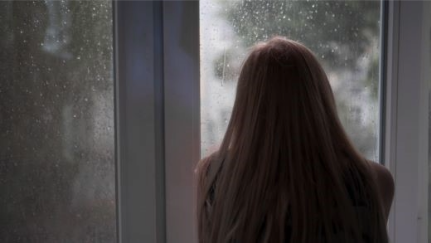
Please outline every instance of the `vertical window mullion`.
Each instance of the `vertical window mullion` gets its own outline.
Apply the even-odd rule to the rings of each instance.
[[[423,57],[430,54],[423,51],[427,42],[429,46],[429,29],[425,28],[424,20],[427,15],[426,2],[389,1],[388,45],[387,60],[386,121],[385,164],[389,166],[395,178],[395,197],[389,227],[391,237],[393,243],[414,242],[427,242],[427,208],[428,138],[428,93],[427,82],[424,73]]]
[[[162,141],[160,129],[159,108],[160,99],[156,83],[162,78],[160,64],[157,60],[160,51],[156,28],[160,28],[157,18],[156,10],[154,1],[114,1],[115,7],[115,57],[116,79],[116,139],[117,167],[118,239],[118,243],[151,242],[164,243],[164,204],[159,202],[163,199],[163,184],[159,180],[164,178],[163,172],[159,170],[158,162],[162,163],[158,144]]]
[[[199,65],[199,1],[163,1],[164,56],[165,132],[165,158],[166,210],[166,238],[168,243],[184,242],[191,243],[196,242],[195,205],[194,167],[199,159],[200,139]]]
[[[388,1],[387,30],[387,36],[385,45],[386,51],[384,59],[386,61],[385,68],[381,71],[385,72],[384,78],[387,80],[383,81],[385,85],[383,92],[385,93],[384,97],[385,101],[384,109],[385,121],[383,129],[385,130],[384,147],[384,164],[389,168],[395,179],[396,179],[396,153],[396,137],[397,93],[398,76],[397,73],[398,51],[399,21],[399,1]],[[389,235],[390,239],[395,243],[395,212],[396,200],[393,201],[388,227]]]

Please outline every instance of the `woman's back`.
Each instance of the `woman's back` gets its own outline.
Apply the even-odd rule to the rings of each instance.
[[[368,202],[366,199],[358,197],[355,192],[359,190],[358,185],[358,180],[363,180],[363,177],[346,172],[345,186],[359,223],[361,238],[363,243],[373,242],[371,235],[372,235],[369,223],[372,217],[369,208]],[[201,174],[202,176],[200,179],[202,185],[205,184],[208,192],[206,200],[206,209],[208,214],[211,214],[211,210],[215,195],[215,189],[217,186],[217,179],[219,171],[219,166],[222,166],[224,161],[217,161],[217,156],[214,155],[206,160],[207,165],[202,165],[205,169],[206,172]],[[379,194],[382,195],[382,203],[384,204],[385,214],[385,219],[387,219],[393,197],[394,189],[393,179],[388,170],[384,167],[373,162],[369,162],[373,171],[376,175],[377,183],[379,187]],[[292,235],[292,220],[289,214],[290,209],[287,205],[288,211],[286,216],[284,243],[291,243],[290,239]],[[342,238],[331,242],[345,242]],[[338,234],[334,231],[334,235]]]
[[[209,243],[240,242],[293,242],[297,243],[336,242],[375,242],[384,243],[388,241],[385,225],[384,201],[380,198],[378,178],[373,165],[368,162],[355,150],[343,129],[337,115],[334,98],[325,73],[311,52],[299,43],[280,38],[274,38],[267,43],[258,45],[251,53],[244,65],[238,82],[236,99],[227,131],[219,151],[201,162],[198,167],[199,180],[198,199],[199,238],[201,242]]]

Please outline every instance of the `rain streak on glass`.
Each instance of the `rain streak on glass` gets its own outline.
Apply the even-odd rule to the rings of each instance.
[[[264,41],[276,35],[285,36],[303,43],[315,53],[327,72],[337,100],[337,106],[342,123],[358,149],[369,159],[378,161],[378,147],[379,105],[378,101],[379,75],[380,1],[294,1],[200,0],[201,83],[201,155],[205,156],[216,150],[220,144],[229,120],[234,100],[238,74],[249,47],[260,41]]]
[[[0,181],[0,241],[5,243],[30,242],[56,243],[97,242],[109,243],[116,242],[116,224],[114,146],[113,88],[112,1],[54,1],[0,1]]]

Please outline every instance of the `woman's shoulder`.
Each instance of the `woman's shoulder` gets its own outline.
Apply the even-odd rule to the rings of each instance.
[[[197,165],[195,172],[200,183],[208,185],[212,184],[214,182],[215,178],[219,171],[222,163],[222,158],[219,151],[216,151],[210,155],[200,160]]]
[[[378,189],[378,192],[383,202],[383,205],[385,210],[385,214],[386,218],[388,217],[394,196],[395,189],[395,185],[393,177],[389,170],[384,166],[378,163],[373,162],[369,162],[371,170],[372,170],[375,176]]]
[[[196,168],[195,173],[199,175],[199,174],[203,174],[205,175],[207,174],[209,170],[210,164],[218,158],[219,152],[217,151],[210,155],[206,157],[205,157],[198,162]]]
[[[208,195],[211,203],[214,192],[214,182],[221,163],[220,160],[219,152],[216,152],[204,158],[199,161],[195,171],[197,177],[198,187],[198,195],[203,196],[202,200],[206,201]]]

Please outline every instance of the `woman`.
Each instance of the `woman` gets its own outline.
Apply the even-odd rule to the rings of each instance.
[[[326,74],[310,50],[294,41],[277,37],[255,47],[245,62],[239,78],[235,102],[228,127],[219,151],[199,162],[197,169],[198,179],[198,234],[200,243],[226,243],[230,242],[251,243],[269,243],[287,242],[292,243],[373,242],[384,243],[388,242],[386,223],[393,197],[394,186],[392,177],[386,168],[373,162],[368,162],[354,147],[343,129],[337,114],[334,98]]]

